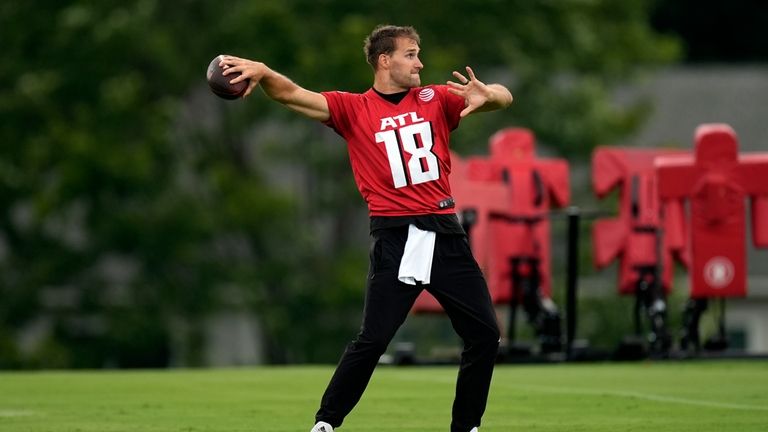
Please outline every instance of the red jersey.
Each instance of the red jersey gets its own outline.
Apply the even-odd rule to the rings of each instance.
[[[465,102],[463,98],[449,93],[446,85],[434,85],[412,89],[397,105],[384,99],[372,89],[360,94],[341,92],[323,92],[330,110],[330,119],[324,123],[332,128],[347,141],[351,165],[357,186],[368,207],[371,216],[401,216],[431,214],[449,214],[454,212],[448,177],[450,170],[449,135],[458,125]]]

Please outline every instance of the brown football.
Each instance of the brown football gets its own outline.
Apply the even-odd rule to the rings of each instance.
[[[209,65],[207,71],[207,82],[212,92],[223,99],[232,100],[239,98],[244,94],[249,84],[249,80],[242,81],[231,85],[230,81],[236,78],[239,74],[230,74],[226,76],[222,75],[224,70],[219,64],[221,60],[221,56],[216,56]]]

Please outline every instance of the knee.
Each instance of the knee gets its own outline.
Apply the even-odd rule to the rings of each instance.
[[[487,343],[495,348],[499,347],[501,335],[499,330],[498,327],[493,327],[493,328],[489,330],[486,336],[488,341]]]
[[[371,355],[381,356],[387,349],[389,341],[381,338],[374,338],[361,334],[350,344],[350,349],[355,351],[367,353]]]
[[[472,339],[470,343],[475,346],[491,349],[498,349],[500,342],[500,331],[496,325],[492,327],[485,327],[483,331],[476,334]]]

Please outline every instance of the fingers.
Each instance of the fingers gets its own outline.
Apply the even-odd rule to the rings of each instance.
[[[467,66],[466,65],[466,70],[470,81],[475,80],[477,79],[471,67]]]
[[[465,85],[458,84],[454,82],[448,82],[449,88],[446,90],[450,93],[465,99],[468,97],[468,91]]]
[[[232,74],[233,79],[229,80],[230,84],[235,84],[239,82],[243,81],[249,78],[251,74],[248,74],[245,66],[224,66],[223,69],[222,75],[225,76]]]
[[[462,85],[449,81],[448,84],[449,85],[448,92],[458,96],[466,99],[468,92],[466,89],[466,85]],[[465,117],[477,109],[479,106],[473,103],[468,103],[468,105],[461,111],[460,116],[461,118]]]
[[[222,75],[225,76],[232,75],[233,79],[228,82],[231,84],[235,84],[248,79],[253,75],[252,71],[249,71],[249,63],[247,60],[232,56],[225,55],[221,55],[219,65],[222,69]]]
[[[453,71],[452,74],[455,78],[459,80],[462,84],[466,85],[473,81],[477,80],[477,79],[471,67],[467,66],[465,66],[468,78],[456,71]]]
[[[236,63],[236,62],[244,60],[244,59],[234,56],[222,54],[218,56],[220,61],[219,60],[219,65],[223,67],[226,64],[231,65]]]
[[[236,58],[231,56],[225,55],[220,55],[218,56],[219,60],[219,66],[222,68],[226,68],[235,64],[235,60],[239,60]]]
[[[236,62],[235,63],[236,58],[230,56],[220,55],[219,58],[220,59],[219,64],[220,68],[223,70],[222,75],[226,76],[231,73],[234,69]]]
[[[450,87],[449,90],[450,91],[454,90],[454,89],[458,91],[459,90],[463,90],[466,84],[461,84],[451,81],[447,81],[446,84]]]
[[[251,81],[248,86],[246,90],[243,94],[242,97],[244,98],[250,95],[258,84],[257,82],[253,81]]]
[[[244,98],[250,95],[259,84],[261,73],[260,69],[263,65],[257,62],[229,55],[218,55],[218,64],[222,71],[223,76],[232,75],[232,79],[228,82],[231,84],[236,84],[244,81],[248,81],[248,86],[242,96]]]
[[[462,110],[460,114],[460,118],[463,118],[467,116],[476,110],[479,106],[473,105],[468,105]]]
[[[455,78],[459,80],[462,84],[466,84],[470,81],[460,73],[456,71],[453,71],[452,74]]]
[[[242,73],[233,79],[228,82],[231,84],[236,84],[247,79],[244,75]],[[226,75],[226,74],[227,73],[223,74]]]
[[[247,61],[244,59],[228,55],[219,55],[219,65],[223,70],[222,75],[228,75],[232,73],[238,72],[242,73],[246,67]]]

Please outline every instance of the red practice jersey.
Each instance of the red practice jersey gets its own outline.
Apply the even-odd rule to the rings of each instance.
[[[448,177],[450,170],[449,135],[458,125],[465,102],[463,98],[449,93],[445,84],[410,89],[409,93],[396,105],[388,101],[371,89],[361,94],[341,92],[324,92],[330,111],[330,118],[326,123],[347,141],[351,165],[357,186],[368,207],[371,216],[401,216],[431,214],[449,214],[454,212]]]

